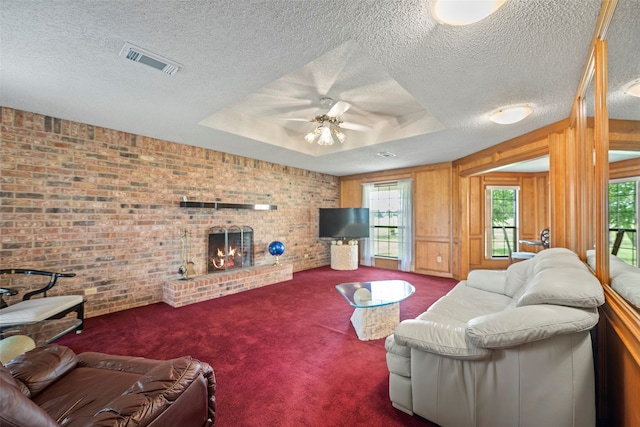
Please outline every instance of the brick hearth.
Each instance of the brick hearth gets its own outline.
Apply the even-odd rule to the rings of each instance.
[[[257,288],[292,279],[293,275],[293,265],[278,265],[258,266],[254,267],[204,275],[195,277],[189,280],[174,280],[166,281],[163,285],[163,301],[174,307],[179,307],[248,290]]]

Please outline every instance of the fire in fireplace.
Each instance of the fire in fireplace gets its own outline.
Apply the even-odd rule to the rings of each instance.
[[[253,252],[253,229],[247,226],[239,227],[233,226],[228,228],[218,227],[213,227],[209,229],[208,238],[208,273],[212,273],[253,266],[254,261]]]

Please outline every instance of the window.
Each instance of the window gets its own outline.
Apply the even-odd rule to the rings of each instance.
[[[394,258],[398,260],[398,268],[402,271],[412,271],[413,267],[413,187],[411,179],[403,179],[395,182],[377,183],[363,183],[363,192],[362,207],[369,208],[370,218],[370,238],[364,239],[361,256],[361,264],[369,266],[375,265],[375,257]]]
[[[508,257],[509,255],[502,228],[505,228],[512,248],[516,248],[518,220],[517,222],[518,214],[517,210],[518,202],[518,187],[487,187],[486,193],[487,219],[486,231],[488,237],[486,240],[486,253],[488,257]]]
[[[618,251],[617,256],[629,264],[634,265],[639,265],[637,248],[638,242],[638,235],[637,231],[638,221],[638,189],[640,185],[640,180],[628,180],[611,182],[609,185],[609,231],[610,251],[615,239],[616,233],[620,230],[624,230],[623,239]]]
[[[390,257],[397,258],[399,255],[399,248],[402,244],[402,237],[398,230],[399,215],[402,204],[401,201],[401,195],[398,189],[397,183],[390,183],[375,185],[370,195],[370,214],[373,221],[371,239],[372,237],[374,248],[374,255],[381,257]]]

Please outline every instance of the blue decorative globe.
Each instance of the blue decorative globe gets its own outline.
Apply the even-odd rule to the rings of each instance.
[[[274,256],[279,256],[283,254],[285,250],[285,247],[283,243],[279,241],[274,241],[269,244],[268,249],[270,254]]]

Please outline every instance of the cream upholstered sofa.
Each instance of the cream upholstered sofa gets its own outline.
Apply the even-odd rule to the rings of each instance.
[[[390,374],[390,396],[393,406],[410,414],[417,414],[444,427],[485,426],[490,427],[595,426],[595,397],[593,356],[590,332],[599,320],[597,307],[605,302],[601,285],[576,254],[565,248],[554,248],[538,252],[534,258],[511,265],[506,271],[476,270],[417,318],[402,321],[385,343]]]
[[[610,271],[611,287],[628,302],[640,310],[640,268],[627,263],[616,255],[610,254]],[[595,272],[596,267],[595,250],[587,250],[587,262]]]

